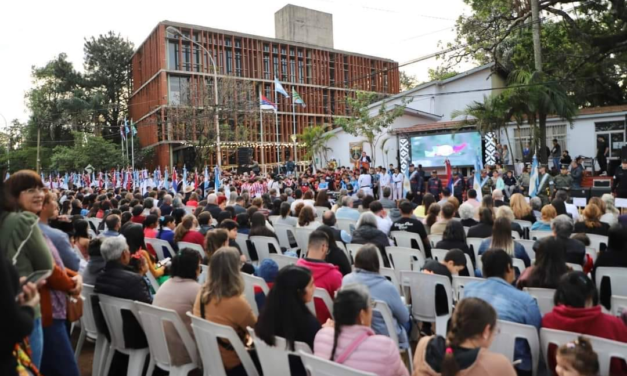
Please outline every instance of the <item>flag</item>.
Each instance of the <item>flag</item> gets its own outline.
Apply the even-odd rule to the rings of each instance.
[[[302,105],[302,107],[306,107],[306,105],[302,98],[293,87],[292,90],[293,103]]]
[[[215,169],[215,192],[217,192],[220,187],[220,170],[218,166],[216,166]]]
[[[128,124],[128,120],[126,119],[125,118],[124,123],[125,135],[128,135],[130,132]]]
[[[260,101],[261,103],[260,104],[261,110],[270,110],[277,111],[277,107],[276,104],[266,98],[265,96],[261,95]]]
[[[208,170],[208,166],[205,166],[204,173],[204,182],[203,195],[205,195],[209,187],[209,184],[210,178]]]
[[[477,198],[480,202],[481,196],[482,198],[481,191],[481,172],[483,169],[483,164],[481,159],[481,155],[478,153],[476,153],[475,164],[474,168],[475,170],[475,174],[473,180],[473,185],[472,189],[474,189],[477,193]]]
[[[124,126],[122,123],[120,126],[120,134],[122,139],[125,139]]]
[[[167,167],[166,166],[164,173],[164,186],[166,190],[169,190],[168,173]]]
[[[284,97],[289,98],[289,96],[288,94],[279,81],[275,76],[274,82],[275,86],[275,92],[277,92],[283,95]]]
[[[178,186],[177,181],[177,176],[176,169],[177,168],[173,167],[172,176],[172,189],[175,194],[177,191]]]
[[[452,169],[451,165],[450,160],[446,159],[445,162],[446,173],[447,181],[447,187],[451,193],[452,195],[453,193],[453,184]]]
[[[184,190],[187,186],[187,171],[185,166],[184,164],[183,173],[183,188]]]
[[[6,172],[4,181],[8,180],[10,176],[10,173],[8,172]]]
[[[198,189],[199,185],[199,178],[197,168],[195,168],[194,179],[194,189]]]
[[[539,181],[538,176],[538,165],[537,156],[534,154],[532,161],[532,167],[530,176],[529,189],[529,196],[532,198],[536,196],[537,194]]]
[[[131,119],[131,127],[133,136],[136,136],[137,135],[137,131],[135,125],[135,124]]]

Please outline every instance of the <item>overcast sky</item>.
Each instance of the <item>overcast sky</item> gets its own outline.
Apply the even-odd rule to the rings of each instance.
[[[9,122],[13,119],[28,120],[28,114],[23,95],[32,85],[30,75],[31,67],[43,65],[61,52],[66,52],[76,68],[82,71],[84,37],[98,36],[112,29],[139,46],[160,20],[169,20],[212,27],[274,38],[274,13],[289,2],[285,0],[245,1],[188,1],[182,2],[155,0],[149,1],[139,0],[79,1],[75,0],[53,1],[34,0],[30,1],[6,1],[2,8],[0,47],[0,112]],[[462,0],[290,0],[291,4],[299,5],[333,14],[335,48],[343,50],[393,59],[401,63],[439,50],[438,42],[453,42],[454,34],[453,27],[458,16],[468,11]],[[433,59],[402,68],[422,80],[427,80],[427,69],[437,67],[440,62]],[[469,69],[473,65],[466,65],[457,70]],[[0,115],[0,129],[5,127]]]

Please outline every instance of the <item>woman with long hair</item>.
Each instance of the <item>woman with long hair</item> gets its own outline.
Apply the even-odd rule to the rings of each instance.
[[[199,198],[197,193],[196,192],[192,192],[188,199],[186,203],[187,206],[195,208],[198,207]]]
[[[514,258],[518,258],[524,261],[525,267],[529,267],[531,262],[523,246],[512,239],[512,229],[510,221],[506,218],[502,217],[495,220],[491,237],[484,240],[480,245],[478,254],[481,255],[491,248],[502,249],[509,255]]]
[[[541,211],[541,218],[532,225],[531,230],[534,231],[536,230],[541,231],[551,231],[551,222],[557,215],[557,211],[553,205],[549,204],[544,206]]]
[[[494,201],[491,195],[483,195],[482,200],[479,208],[479,212],[480,211],[485,208],[489,208],[490,210],[494,211]]]
[[[314,343],[314,355],[324,359],[328,359],[354,369],[373,373],[379,376],[408,376],[409,374],[402,361],[396,343],[386,336],[376,335],[372,327],[373,303],[368,290],[365,286],[359,284],[345,285],[338,291],[334,301],[333,310],[335,320],[333,327],[324,327],[317,334]]]
[[[184,216],[181,222],[176,228],[174,232],[174,239],[173,239],[175,243],[182,242],[188,242],[200,245],[200,246],[204,247],[204,236],[197,230],[198,226],[198,221],[192,214]]]
[[[315,221],[315,213],[313,208],[307,205],[304,206],[300,212],[298,216],[298,222],[296,228],[302,228],[315,229],[320,226],[320,223]]]
[[[516,193],[511,196],[510,201],[510,206],[514,214],[514,217],[518,220],[523,220],[531,222],[532,224],[536,222],[536,217],[534,216],[533,211],[530,205],[526,201],[523,195],[519,193]]]
[[[435,224],[439,216],[440,212],[440,205],[436,203],[432,203],[429,207],[426,218],[424,220],[425,230],[429,235],[431,227]]]
[[[268,228],[266,218],[264,214],[258,211],[254,213],[251,217],[251,227],[249,233],[249,238],[252,236],[261,236],[272,237],[278,240],[278,238],[274,231]]]
[[[575,223],[574,232],[579,233],[595,234],[600,235],[607,236],[610,227],[609,224],[600,221],[601,215],[602,217],[602,212],[598,205],[591,202],[584,208],[583,214],[583,221]]]
[[[517,287],[520,289],[527,287],[553,289],[557,288],[559,281],[562,276],[570,271],[566,263],[565,257],[566,251],[564,242],[559,240],[554,237],[547,237],[540,240],[536,252],[536,264],[528,268],[522,273],[517,282]]]
[[[471,227],[468,232],[467,235],[468,238],[486,238],[492,236],[492,234],[494,223],[494,211],[490,208],[487,207],[478,209],[479,219],[479,224]]]
[[[417,206],[414,211],[414,215],[418,218],[424,218],[429,212],[430,206],[436,202],[435,198],[431,193],[427,193],[423,195],[422,205]]]
[[[88,251],[90,239],[89,234],[89,224],[84,218],[79,217],[73,220],[73,230],[72,239],[74,246],[76,246],[83,256],[84,260],[87,261],[89,260],[89,255]]]
[[[314,204],[314,206],[327,207],[325,208],[331,209],[331,205],[328,198],[328,194],[326,190],[320,190],[317,195],[316,200]]]
[[[222,325],[229,326],[233,328],[244,344],[248,343],[247,327],[255,327],[257,320],[250,306],[244,296],[244,282],[240,273],[240,254],[235,248],[224,247],[214,253],[209,267],[207,280],[197,295],[193,310],[194,316]],[[239,358],[233,348],[228,342],[219,341],[219,351],[228,376],[243,376],[247,374]]]
[[[279,271],[273,286],[264,303],[264,307],[259,316],[255,329],[256,336],[271,346],[276,346],[276,335],[286,340],[288,349],[294,351],[294,342],[303,342],[313,348],[315,337],[321,326],[317,319],[305,305],[312,301],[315,287],[311,271],[303,266],[289,265]],[[301,375],[306,376],[307,374],[299,358],[290,357],[290,374],[294,376]]]
[[[602,195],[601,200],[605,206],[605,213],[601,216],[600,221],[609,224],[610,226],[618,222],[618,218],[621,212],[615,207],[614,195],[606,193]]]
[[[435,336],[421,338],[416,349],[413,363],[415,368],[413,376],[458,376],[462,371],[464,376],[516,376],[517,374],[510,361],[501,354],[494,353],[489,350],[494,338],[497,321],[497,313],[490,304],[479,298],[465,298],[458,303],[453,314],[447,337]]]
[[[506,218],[511,222],[512,230],[518,233],[521,239],[523,238],[524,232],[522,227],[518,223],[514,222],[515,218],[512,209],[508,206],[504,205],[496,208],[496,218],[500,218],[502,217]]]
[[[448,222],[444,231],[442,239],[436,244],[435,248],[448,250],[459,249],[470,257],[474,265],[476,265],[474,253],[467,244],[466,235],[465,231],[460,221],[453,221]],[[459,273],[460,276],[469,276],[468,268],[466,268]]]
[[[209,231],[208,231],[205,237],[206,242],[205,245],[205,254],[206,258],[205,260],[207,265],[211,262],[211,258],[216,251],[221,248],[229,246],[229,232],[225,229],[214,229]]]
[[[66,199],[62,204],[60,210],[60,215],[65,216],[69,216],[71,212],[71,203],[69,199]]]

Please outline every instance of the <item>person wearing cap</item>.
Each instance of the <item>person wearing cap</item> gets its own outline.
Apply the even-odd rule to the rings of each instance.
[[[542,206],[549,204],[549,195],[552,195],[553,181],[551,177],[547,172],[547,165],[539,165],[538,184],[538,188],[536,194],[542,201]]]
[[[561,167],[560,174],[553,178],[554,184],[554,190],[560,190],[569,191],[573,185],[573,178],[569,175],[568,170],[568,164],[562,164]]]
[[[422,193],[424,192],[424,180],[419,171],[415,169],[414,164],[409,164],[409,174],[410,174],[409,178],[411,191],[414,195],[414,196],[418,196],[422,197]]]
[[[436,199],[440,197],[440,193],[442,192],[442,183],[438,176],[437,175],[437,171],[435,170],[433,171],[432,172],[431,177],[428,181],[427,188],[428,190]]]
[[[520,176],[518,176],[518,183],[522,194],[524,195],[528,194],[529,190],[530,182],[529,164],[525,164],[522,171]]]
[[[622,155],[622,161],[621,166],[617,167],[614,173],[613,181],[612,186],[613,184],[613,189],[616,193],[616,198],[627,198],[627,155]]]

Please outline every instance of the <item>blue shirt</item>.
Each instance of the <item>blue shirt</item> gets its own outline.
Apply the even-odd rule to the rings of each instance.
[[[533,231],[552,231],[550,223],[544,222],[540,220],[538,220],[532,224],[531,229]]]
[[[60,230],[53,228],[46,224],[39,222],[39,226],[44,235],[49,238],[57,250],[60,257],[65,267],[78,273],[80,265],[80,260],[78,256],[75,252],[69,240],[68,235]]]
[[[498,319],[522,324],[531,325],[539,329],[541,325],[542,318],[537,303],[533,297],[527,293],[519,290],[501,278],[496,277],[492,277],[480,282],[472,282],[466,285],[464,289],[464,298],[472,297],[479,298],[491,304],[497,313]],[[522,359],[522,363],[517,367],[521,370],[530,371],[532,367],[530,350],[526,341],[517,339],[515,346],[514,360]]]
[[[360,218],[360,213],[357,209],[345,207],[342,207],[337,210],[336,214],[336,218],[339,219],[348,219],[356,221]]]

